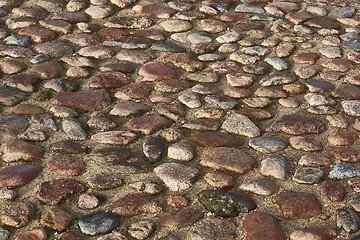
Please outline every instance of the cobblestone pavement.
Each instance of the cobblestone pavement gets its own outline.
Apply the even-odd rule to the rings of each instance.
[[[1,71],[0,98],[1,109],[0,122],[0,240],[86,239],[109,240],[153,239],[172,240],[228,240],[237,239],[260,240],[307,240],[360,239],[360,149],[359,144],[360,118],[360,1],[327,0],[291,0],[287,2],[264,0],[185,0],[181,1],[93,0],[0,0],[0,67]]]

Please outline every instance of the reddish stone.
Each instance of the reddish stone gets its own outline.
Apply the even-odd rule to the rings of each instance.
[[[60,77],[63,74],[64,70],[63,66],[57,61],[53,60],[50,61],[38,64],[31,68],[30,71],[32,72],[42,79],[48,80],[49,79]]]
[[[103,25],[106,27],[116,28],[133,29],[142,29],[150,27],[153,23],[154,22],[150,19],[145,17],[135,16],[123,16],[119,17],[116,17],[109,20]]]
[[[335,146],[348,146],[352,145],[357,141],[358,137],[359,137],[357,133],[346,130],[339,130],[334,132],[333,132],[328,135],[328,141],[330,145]]]
[[[68,140],[62,140],[52,143],[50,146],[50,150],[59,152],[77,154],[82,153],[86,151],[87,149],[87,147],[78,143]]]
[[[34,230],[29,230],[19,234],[15,236],[15,240],[47,240],[48,238],[48,237],[45,230],[43,229],[32,229]]]
[[[337,235],[335,230],[327,227],[308,227],[297,231],[297,232],[300,231],[301,233],[299,234],[304,234],[305,236],[301,240],[306,240],[308,239],[309,235],[306,235],[310,233],[314,239],[325,240],[332,240],[336,238],[336,234]],[[297,238],[293,238],[292,239],[293,232],[290,236],[290,240],[299,240],[297,234],[294,236]]]
[[[172,79],[176,79],[178,76],[175,70],[164,64],[160,63],[150,63],[145,65],[144,65],[139,69],[138,74],[144,78],[140,81],[159,81]]]
[[[293,23],[296,24],[301,24],[301,23],[310,19],[314,16],[309,13],[303,12],[293,12],[288,14],[284,17]]]
[[[100,30],[97,33],[98,36],[104,39],[111,40],[115,40],[123,36],[129,35],[127,34],[129,33],[121,29],[113,28],[104,28]]]
[[[52,19],[57,20],[64,20],[71,23],[87,22],[88,20],[88,19],[87,15],[81,12],[62,12],[53,16]]]
[[[360,160],[360,150],[352,148],[332,148],[329,153],[330,156],[336,160],[338,160],[346,162],[359,162]]]
[[[155,201],[143,196],[139,194],[129,194],[115,201],[112,205],[109,210],[113,213],[124,217],[130,217],[146,213],[147,214],[151,214],[158,213],[162,211],[162,207],[156,202]]]
[[[88,46],[81,49],[78,52],[79,55],[86,57],[98,59],[107,59],[111,57],[113,53],[112,50],[107,47],[99,45],[94,45],[96,46]]]
[[[182,126],[183,128],[192,129],[190,130],[208,131],[216,131],[219,129],[220,125],[220,124],[218,121],[210,119],[189,119],[191,120],[187,120]]]
[[[214,71],[212,72],[219,73],[227,73],[225,74],[232,73],[236,73],[240,71],[242,71],[241,70],[237,63],[230,61],[222,61],[215,63],[210,66],[210,68]]]
[[[4,83],[8,86],[17,88],[25,92],[34,92],[35,88],[34,85],[39,81],[38,77],[32,74],[22,73],[21,74],[17,74],[13,76],[9,79],[4,80]]]
[[[155,29],[137,29],[132,31],[132,36],[139,38],[144,38],[158,41],[162,41],[165,40],[165,37],[162,31]]]
[[[238,137],[231,135],[223,133],[211,132],[205,132],[203,133],[197,133],[192,135],[187,139],[192,142],[193,142],[202,147],[238,147],[243,145],[244,144],[244,140]]]
[[[21,187],[27,184],[37,177],[40,173],[42,168],[38,165],[20,164],[19,165],[11,166],[4,169],[0,171],[0,188],[7,188],[12,189],[16,188]]]
[[[231,13],[227,12],[229,13],[225,13],[219,16],[219,20],[220,20],[224,22],[236,22],[243,21],[249,18],[250,16],[250,15],[243,13]]]
[[[274,200],[275,202],[280,208],[283,214],[284,218],[288,220],[301,219],[305,219],[315,217],[322,213],[322,206],[320,202],[316,198],[313,194],[306,193],[302,192],[288,191],[284,191],[278,194],[277,194]]]
[[[86,165],[80,160],[74,157],[66,156],[54,156],[52,157],[47,159],[46,164],[48,168],[56,173],[56,174],[68,176],[76,176],[81,175],[85,172],[86,168]]]
[[[61,207],[51,207],[53,208],[49,208],[42,212],[40,220],[40,224],[56,231],[63,231],[69,226],[73,219],[74,218],[71,213],[67,210]]]
[[[39,20],[45,19],[49,14],[49,12],[42,8],[38,7],[18,7],[20,8],[16,8],[12,9],[12,13],[17,16],[21,17],[25,17],[32,18]]]
[[[24,63],[20,61],[13,59],[4,59],[0,61],[0,69],[1,69],[3,73],[8,74],[13,74],[18,73],[27,68],[27,64]]]
[[[171,125],[171,121],[166,118],[159,115],[153,114],[148,114],[150,115],[146,115],[136,118],[134,118],[129,121],[125,124],[126,127],[133,131],[137,132],[141,132],[146,135],[152,134],[162,128],[168,127]]]
[[[50,205],[54,205],[60,202],[61,200],[66,199],[71,195],[75,193],[83,192],[84,188],[82,184],[81,184],[77,181],[73,179],[56,179],[58,180],[54,180],[46,182],[41,183],[38,191],[36,196],[38,199],[46,204]]]
[[[92,140],[99,143],[107,144],[122,145],[126,145],[136,139],[136,135],[130,132],[122,131],[106,131],[108,132],[103,132],[97,133],[91,136],[91,140]]]
[[[315,64],[318,59],[319,59],[321,55],[317,53],[299,53],[293,57],[293,61],[296,63],[305,64]]]
[[[17,161],[21,160],[28,161],[40,160],[42,157],[44,153],[44,148],[41,147],[34,144],[29,143],[25,141],[19,140],[12,140],[6,142],[2,144],[0,148],[0,152],[2,155],[2,160],[6,162],[10,162]]]
[[[109,72],[111,73],[107,73],[98,75],[92,77],[88,80],[87,85],[92,88],[117,88],[128,84],[132,81],[131,80],[128,76],[123,73],[119,72]]]
[[[186,112],[184,108],[180,105],[176,104],[163,104],[165,105],[160,105],[156,107],[156,111],[160,114],[176,122],[183,121],[186,114]]]
[[[81,240],[81,238],[77,235],[81,235],[80,234],[73,231],[67,231],[65,232],[60,234],[58,238],[60,240]]]
[[[122,88],[122,89],[115,93],[115,97],[119,99],[125,100],[136,99],[144,99],[150,96],[151,90],[152,90],[152,86],[150,84],[144,83],[132,83]]]
[[[300,6],[298,4],[290,2],[276,1],[267,5],[267,6],[271,6],[276,8],[285,13],[289,13],[298,11],[300,8]]]
[[[219,8],[220,7],[224,9],[228,10],[234,2],[233,0],[206,0],[201,3],[215,8]]]
[[[168,196],[164,196],[164,200],[166,204],[174,208],[178,208],[177,209],[186,207],[188,204],[188,200],[184,197],[180,195],[166,195]]]
[[[345,75],[345,74],[341,72],[328,71],[324,71],[320,73],[320,77],[325,80],[335,81],[338,80]]]
[[[34,209],[32,205],[30,203],[26,202],[13,202],[7,206],[2,206],[2,208],[0,212],[0,223],[8,226],[16,228],[20,228],[25,226],[30,222],[30,218],[33,213],[34,213]]]
[[[355,67],[355,63],[353,61],[346,59],[335,59],[321,65],[323,66],[323,67],[332,71],[346,72],[351,69]]]
[[[81,47],[85,47],[91,45],[93,45],[99,43],[99,39],[94,34],[80,33],[75,33],[71,34],[67,34],[61,37],[60,39],[65,42],[77,46]]]
[[[72,26],[69,22],[62,20],[54,20],[48,19],[39,22],[41,26],[42,26],[49,29],[59,33],[66,34],[70,32],[72,28]]]
[[[304,24],[308,26],[317,28],[322,29],[338,29],[342,26],[337,22],[332,20],[326,17],[318,17],[311,19],[305,22]]]
[[[263,240],[264,238],[268,240],[285,240],[286,238],[283,232],[281,227],[276,218],[266,213],[258,211],[254,211],[245,216],[243,223],[243,227],[246,232],[247,240]],[[265,233],[267,237],[264,237],[264,229],[266,229]]]
[[[234,112],[235,113],[244,115],[248,117],[249,119],[254,120],[260,120],[269,119],[273,117],[273,115],[268,111],[263,109],[253,108],[240,108],[236,110],[233,110]]]
[[[335,89],[335,88],[334,84],[331,83],[326,81],[318,80],[309,80],[304,82],[305,84],[308,88],[310,92],[318,93],[325,92],[330,92]]]
[[[168,227],[177,229],[192,225],[197,221],[203,217],[203,213],[197,209],[189,207],[190,208],[185,208],[180,210],[176,212],[173,212],[167,213],[163,215],[159,218],[159,223],[168,226]]]
[[[326,196],[332,201],[338,202],[342,201],[345,197],[346,195],[346,191],[344,186],[340,183],[335,181],[327,180],[323,182],[321,186],[321,194]]]
[[[206,15],[200,12],[196,11],[181,11],[180,13],[179,11],[176,15],[179,19],[191,21],[194,20],[198,20],[203,19],[207,16]]]
[[[99,90],[93,90],[73,92],[61,92],[56,95],[52,100],[52,104],[78,109],[85,111],[96,111],[101,110],[110,105],[110,96],[105,89]]]
[[[163,5],[157,4],[148,4],[144,5],[138,5],[133,8],[133,10],[141,15],[146,16],[162,18],[169,18],[176,12],[175,10],[171,8],[165,7]]]
[[[204,68],[204,64],[201,62],[194,59],[193,58],[190,54],[186,53],[172,53],[164,56],[164,61],[170,63],[179,68],[181,68],[188,72],[195,72],[203,69]]]
[[[332,161],[328,158],[322,154],[312,153],[310,154],[306,154],[302,156],[299,160],[298,164],[303,166],[314,167],[319,167],[330,168]]]
[[[57,36],[57,34],[53,31],[46,28],[35,26],[31,26],[33,27],[28,27],[20,29],[18,32],[19,35],[25,36],[30,38],[35,42],[47,42],[52,40],[56,38]]]
[[[357,63],[360,63],[360,52],[351,52],[347,54],[347,57],[348,59],[353,61]]]
[[[296,114],[289,114],[291,115],[286,115],[281,118],[270,125],[266,130],[268,132],[282,132],[293,135],[300,135],[314,133],[321,133],[325,131],[325,127],[321,121],[316,118],[312,117],[304,116]]]

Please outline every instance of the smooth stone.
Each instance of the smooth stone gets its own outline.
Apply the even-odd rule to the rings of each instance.
[[[122,145],[126,145],[136,139],[136,135],[134,133],[126,131],[108,131],[104,132],[101,132],[94,134],[91,136],[91,140],[92,140],[99,143],[107,144]]]
[[[270,54],[270,50],[267,48],[259,46],[254,46],[252,47],[246,47],[241,49],[241,53],[242,52],[249,55],[264,56],[268,54],[269,52]]]
[[[291,76],[285,75],[281,75],[279,76],[271,76],[260,79],[259,83],[264,87],[271,86],[286,84],[293,82],[294,80]]]
[[[169,158],[181,161],[189,161],[193,159],[194,157],[194,151],[190,144],[186,142],[178,142],[168,147],[167,152],[168,152],[168,156]]]
[[[242,146],[244,142],[241,138],[231,135],[223,133],[209,132],[206,132],[202,133],[197,133],[192,135],[187,139],[192,142],[193,142],[202,147],[237,147]]]
[[[336,230],[333,229],[329,227],[307,227],[302,229],[298,230],[295,231],[290,234],[290,240],[312,240],[319,239],[324,240],[326,239],[331,240],[336,238],[337,234]]]
[[[268,157],[261,161],[260,169],[260,173],[265,176],[269,176],[274,178],[277,179],[284,180],[288,177],[289,171],[289,165],[287,160],[284,156],[280,155],[274,155]]]
[[[321,151],[323,148],[322,144],[320,142],[313,138],[305,136],[294,136],[296,137],[291,137],[289,140],[290,146],[298,150],[307,151]]]
[[[92,236],[111,232],[114,229],[119,226],[119,222],[118,218],[114,215],[108,212],[101,211],[97,211],[85,215],[81,217],[78,221],[78,224],[82,233]]]
[[[23,36],[16,35],[12,35],[7,37],[3,40],[5,45],[14,45],[24,47],[30,47],[32,43],[31,44],[31,39],[27,37]]]
[[[323,170],[319,168],[307,167],[299,167],[301,168],[297,168],[295,172],[293,177],[293,181],[303,184],[316,184],[320,182],[324,175],[324,171]]]
[[[341,201],[345,198],[346,194],[346,190],[345,188],[340,182],[328,180],[326,180],[322,183],[321,188],[321,190],[320,191],[322,195],[324,195],[332,201],[336,202],[340,202]]]
[[[219,190],[205,190],[200,192],[198,196],[198,200],[203,204],[205,208],[217,216],[226,217],[231,217],[238,216],[239,213],[245,213],[250,211],[258,207],[252,198],[246,194],[241,192],[230,192]]]
[[[279,138],[271,136],[263,136],[255,138],[254,138],[249,141],[249,146],[253,148],[258,151],[265,153],[274,153],[282,150],[286,148],[287,146],[287,144]]]
[[[239,189],[243,191],[247,191],[253,193],[264,196],[268,196],[278,191],[279,190],[279,186],[273,181],[269,179],[263,178],[262,178],[246,183],[242,183],[239,187]]]
[[[348,164],[338,164],[334,166],[334,167],[329,173],[329,178],[332,179],[338,180],[351,178],[355,177],[360,176],[360,169],[353,166],[354,165]]]
[[[144,113],[150,111],[151,109],[149,106],[143,103],[134,101],[125,101],[121,102],[118,102],[109,113],[112,115],[124,117],[132,115]]]
[[[143,152],[146,158],[151,162],[157,162],[161,160],[164,154],[165,150],[165,146],[163,138],[150,136],[145,139],[143,143]]]
[[[247,136],[248,137],[258,137],[261,133],[259,128],[246,116],[242,114],[240,114],[232,113],[223,123],[221,127],[223,129],[230,133]]]
[[[289,69],[290,65],[284,60],[280,58],[274,57],[268,57],[263,60],[270,65],[275,69],[279,71],[281,71]]]
[[[245,3],[237,5],[234,11],[235,12],[251,13],[256,14],[261,14],[265,13],[264,9],[259,5],[258,4],[248,3]]]
[[[360,226],[360,219],[356,213],[350,208],[345,207],[343,208],[337,209],[336,214],[336,224],[338,228],[342,228],[343,229],[348,233],[353,233],[359,230]]]
[[[0,152],[2,153],[2,157],[1,155],[2,160],[6,162],[10,162],[22,160],[27,161],[39,160],[42,158],[45,151],[43,148],[34,144],[19,140],[12,140],[14,141],[9,141],[2,144],[0,148]]]
[[[0,171],[0,188],[5,188],[12,189],[24,186],[33,180],[40,174],[42,169],[39,165],[19,164],[20,165],[15,165],[8,167],[5,168]]]
[[[69,120],[65,119],[64,121],[63,119],[62,126],[63,130],[67,136],[71,139],[76,140],[85,140],[87,137],[87,135],[82,126],[80,122],[76,120]]]
[[[187,207],[175,212],[173,212],[167,213],[161,216],[159,220],[160,223],[171,228],[179,229],[182,228],[192,225],[203,217],[203,213],[199,210],[191,207]]]
[[[146,135],[149,135],[163,128],[165,128],[171,126],[171,121],[166,118],[156,114],[147,114],[149,115],[144,115],[140,117],[134,118],[129,121],[124,125],[131,130],[136,132],[140,132]]]

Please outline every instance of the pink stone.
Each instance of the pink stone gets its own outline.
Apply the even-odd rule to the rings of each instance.
[[[49,169],[60,175],[71,176],[76,176],[81,175],[85,172],[86,168],[86,165],[80,160],[74,157],[66,156],[54,156],[52,157],[47,159],[46,164]]]
[[[285,13],[289,13],[298,11],[300,8],[300,6],[298,4],[290,2],[284,2],[280,1],[276,2],[276,1],[269,4],[268,5],[268,6],[272,6],[276,8]]]
[[[151,63],[144,65],[139,69],[138,74],[144,78],[140,81],[159,81],[172,79],[176,79],[178,76],[175,70],[174,70],[167,65],[160,63]]]
[[[327,180],[323,182],[321,186],[321,194],[327,196],[331,201],[335,201],[337,202],[341,201],[345,198],[346,194],[346,191],[344,186],[339,182],[328,180]]]
[[[92,77],[88,80],[87,85],[92,88],[118,88],[127,84],[131,83],[131,79],[128,76],[123,73],[119,72],[109,72],[111,73],[100,74]]]
[[[161,129],[162,128],[168,127],[171,125],[171,121],[166,118],[159,115],[153,114],[148,114],[150,115],[146,115],[136,118],[134,118],[129,121],[125,124],[126,127],[133,131],[137,132],[141,132],[146,135],[152,134],[153,133]]]
[[[103,132],[97,133],[91,136],[91,140],[92,140],[99,143],[107,144],[122,145],[126,145],[136,139],[136,135],[130,132],[122,131],[106,131],[108,132]]]
[[[351,69],[355,67],[355,63],[353,61],[346,59],[335,59],[321,65],[323,66],[323,67],[332,71],[346,72]]]

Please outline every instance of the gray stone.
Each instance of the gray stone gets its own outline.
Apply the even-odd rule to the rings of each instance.
[[[357,51],[358,52],[360,52],[360,42],[358,41],[347,41],[343,43],[343,46],[346,48]]]
[[[43,88],[50,89],[51,89],[57,92],[74,91],[77,89],[77,83],[72,80],[70,80],[66,78],[59,78],[55,79],[52,79],[48,80],[44,83]]]
[[[249,137],[257,137],[261,134],[260,130],[247,116],[240,114],[232,113],[223,123],[221,127],[223,129],[227,131],[228,132]]]
[[[16,35],[12,35],[7,37],[4,39],[4,44],[9,45],[14,45],[24,47],[30,47],[31,45],[31,39],[27,37],[23,36]]]
[[[301,167],[297,169],[296,170],[294,174],[293,179],[293,180],[298,183],[305,184],[316,184],[320,182],[324,175],[324,171],[323,170],[319,168],[307,167]]]
[[[178,96],[178,99],[181,103],[190,108],[197,108],[201,107],[202,104],[198,95],[192,92],[184,92]]]
[[[239,41],[241,37],[240,33],[233,31],[229,32],[228,32],[216,38],[216,41],[220,43],[230,43]]]
[[[263,86],[265,87],[269,86],[280,85],[290,83],[295,81],[296,80],[287,75],[282,75],[284,76],[271,76],[265,77],[261,79],[260,79],[259,83]]]
[[[147,221],[140,221],[138,222],[132,223],[127,230],[130,236],[136,239],[143,240],[141,239],[146,239],[152,234],[155,229],[155,225],[153,222]]]
[[[360,116],[360,101],[356,100],[346,100],[348,101],[343,101],[342,100],[341,105],[346,114],[352,116]]]
[[[9,238],[10,234],[11,233],[7,230],[1,227],[0,228],[0,240],[7,240]]]
[[[342,57],[341,50],[339,47],[327,47],[325,48],[320,48],[319,51],[321,54],[328,58],[340,58]]]
[[[114,229],[119,226],[119,222],[118,218],[114,215],[108,212],[100,211],[95,211],[97,212],[93,212],[81,217],[78,222],[81,232],[88,235],[92,235],[92,236],[110,232]]]
[[[268,57],[263,60],[270,65],[275,69],[279,71],[281,71],[289,69],[290,65],[284,60],[280,58],[276,57]]]
[[[269,53],[270,53],[270,50],[267,48],[266,48],[259,46],[252,46],[254,47],[250,47],[242,48],[241,51],[242,52],[246,54],[260,56],[264,56]]]
[[[254,138],[249,141],[249,146],[253,148],[258,151],[265,153],[274,153],[282,150],[286,148],[287,146],[287,144],[279,138],[271,136],[263,136],[255,138]]]
[[[211,96],[206,96],[204,99],[205,102],[216,108],[218,108],[226,110],[234,108],[237,104],[237,101],[236,101],[229,97],[225,96],[213,95],[209,95]]]
[[[159,42],[155,42],[151,45],[150,49],[157,51],[164,52],[173,52],[177,53],[186,52],[186,49],[183,47],[179,45],[172,42],[164,41],[157,41]]]
[[[257,14],[261,14],[265,13],[264,9],[259,5],[251,3],[245,3],[237,5],[234,11],[235,12],[250,13]]]
[[[360,169],[353,166],[354,165],[348,164],[337,164],[329,173],[329,178],[332,179],[337,179],[341,180],[342,179],[346,179],[354,177],[360,176]]]
[[[310,6],[306,8],[306,11],[316,16],[325,16],[327,15],[327,11],[326,8],[317,6]]]
[[[87,138],[87,134],[86,133],[82,127],[80,122],[76,120],[71,120],[65,119],[64,121],[63,119],[62,126],[63,130],[69,138],[73,139],[74,140],[84,140]]]
[[[168,151],[168,157],[172,159],[183,161],[189,161],[193,159],[194,157],[194,152],[190,144],[186,142],[179,142],[169,146]]]
[[[346,232],[351,233],[358,231],[360,227],[360,220],[357,214],[350,208],[348,208],[344,207],[346,208],[341,208],[336,211],[336,215],[337,227],[344,229]]]
[[[355,14],[356,10],[355,8],[349,7],[344,7],[342,8],[336,8],[332,10],[329,14],[330,17],[339,18],[350,18]]]
[[[274,155],[266,158],[267,159],[262,160],[260,167],[260,173],[265,176],[269,176],[277,179],[284,180],[288,177],[289,171],[289,165],[287,160],[284,156],[280,155]]]
[[[268,196],[278,191],[280,189],[279,188],[275,182],[269,179],[261,178],[263,179],[258,179],[250,182],[248,183],[242,183],[239,187],[240,190],[251,192],[259,195]]]

